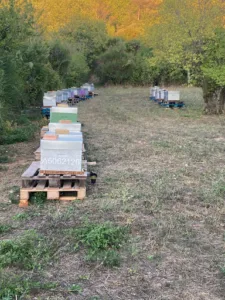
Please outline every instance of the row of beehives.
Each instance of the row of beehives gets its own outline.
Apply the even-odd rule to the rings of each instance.
[[[169,91],[165,89],[162,89],[156,86],[151,88],[150,89],[150,99],[159,102],[169,102],[180,101],[180,92],[178,91]]]
[[[94,84],[89,84],[87,83],[85,84],[79,88],[73,87],[72,88],[55,91],[50,91],[44,94],[43,101],[43,107],[53,107],[57,105],[57,103],[67,102],[70,98],[71,100],[75,98],[84,100],[85,99],[94,95]]]
[[[40,167],[40,172],[44,174],[51,174],[55,175],[60,174],[83,174],[84,172],[82,166],[83,135],[81,131],[81,123],[77,122],[77,117],[78,109],[73,107],[69,107],[65,105],[60,107],[52,107],[50,111],[50,122],[48,127],[48,131],[44,135],[42,140],[41,138],[40,152],[41,150]]]

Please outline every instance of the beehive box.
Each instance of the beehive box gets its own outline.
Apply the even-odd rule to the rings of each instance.
[[[55,135],[51,136],[45,137],[41,141],[41,157],[40,172],[47,174],[63,174],[67,173],[72,174],[78,172],[82,172],[82,159],[83,139],[79,137],[73,136],[62,136]]]
[[[159,87],[156,86],[152,88],[152,96],[156,98],[159,88]]]
[[[180,99],[180,92],[178,91],[168,91],[166,98],[166,100],[171,101],[179,101]]]
[[[77,108],[73,108],[69,107],[68,108],[64,107],[54,107],[51,109],[50,118],[50,122],[53,123],[57,123],[64,120],[68,120],[72,122],[73,123],[77,122],[77,114],[78,110]]]
[[[60,138],[61,136],[68,137],[78,137],[83,139],[83,133],[81,132],[69,132],[69,130],[65,129],[59,129],[57,132],[57,129],[54,133],[54,131],[48,131],[44,134],[46,135],[50,135],[51,136],[55,134],[57,134]]]
[[[160,99],[163,100],[165,99],[166,94],[166,90],[162,90],[164,89],[160,90]]]
[[[43,106],[46,107],[55,107],[56,105],[56,96],[51,96],[45,95],[43,99]]]
[[[63,123],[49,123],[49,131],[54,132],[55,134],[56,130],[67,130],[70,132],[68,133],[81,132],[81,123],[77,122],[75,123],[67,123],[69,124]]]

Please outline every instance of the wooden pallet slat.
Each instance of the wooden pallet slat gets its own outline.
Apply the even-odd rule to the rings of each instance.
[[[33,177],[37,172],[40,167],[40,162],[32,162],[32,163],[28,169],[22,174],[22,178],[26,178],[24,179],[28,178]]]
[[[72,181],[67,181],[69,182],[65,181],[63,183],[62,190],[67,190],[72,188]]]
[[[36,189],[41,189],[41,190],[45,189],[47,183],[46,179],[45,181],[39,181],[36,187]]]

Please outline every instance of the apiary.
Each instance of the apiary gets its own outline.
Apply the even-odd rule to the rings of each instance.
[[[65,107],[54,107],[51,109],[50,118],[50,122],[53,123],[57,123],[61,121],[68,120],[72,122],[73,123],[77,122],[77,114],[78,110],[77,108]]]

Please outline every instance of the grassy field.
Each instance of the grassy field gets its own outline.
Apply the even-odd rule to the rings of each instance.
[[[32,205],[26,210],[19,209],[11,200],[16,200],[16,194],[22,172],[34,158],[33,152],[38,146],[38,136],[35,141],[8,146],[0,149],[1,153],[10,153],[10,160],[0,163],[1,182],[0,187],[0,240],[0,299],[14,299],[16,294],[24,299],[61,299],[114,300],[118,299],[191,300],[214,300],[225,299],[225,250],[224,246],[225,210],[224,202],[225,198],[225,121],[224,116],[219,117],[202,115],[203,100],[201,90],[196,88],[182,89],[182,95],[187,107],[183,110],[167,110],[159,107],[148,99],[149,90],[145,88],[116,88],[99,89],[99,97],[79,104],[79,119],[83,124],[88,160],[97,162],[97,166],[91,169],[99,174],[96,186],[88,185],[88,198],[83,202],[78,201],[67,205],[55,202],[44,203],[42,196],[35,199],[36,204]]]

